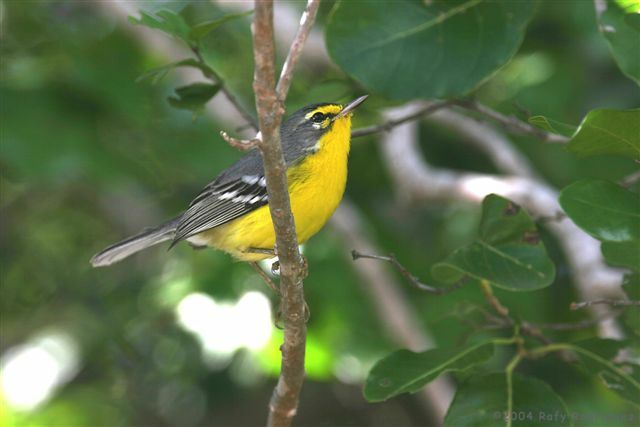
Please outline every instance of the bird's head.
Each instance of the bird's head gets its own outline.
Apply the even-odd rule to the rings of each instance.
[[[334,103],[322,103],[309,105],[295,112],[282,124],[281,133],[283,142],[313,149],[326,134],[336,132],[341,134],[345,133],[345,137],[349,136],[352,111],[363,102],[364,102],[369,95],[364,95],[345,105]]]

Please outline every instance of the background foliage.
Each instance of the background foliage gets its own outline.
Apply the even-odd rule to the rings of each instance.
[[[2,7],[0,86],[1,241],[2,377],[0,424],[21,426],[148,425],[184,426],[262,424],[279,365],[280,334],[260,312],[260,293],[275,301],[250,268],[214,251],[194,251],[182,244],[170,252],[158,247],[107,269],[91,270],[87,259],[104,245],[178,213],[208,181],[240,155],[219,139],[218,130],[234,130],[199,113],[218,88],[203,78],[200,85],[187,87],[131,29],[141,24],[172,33],[185,42],[184,58],[191,58],[188,45],[198,45],[206,62],[217,72],[246,108],[252,110],[249,16],[218,23],[229,12],[207,2],[145,2],[142,18],[127,21],[92,2],[4,1]],[[568,150],[526,137],[512,138],[545,178],[563,191],[560,203],[577,224],[603,242],[603,252],[611,264],[637,268],[637,187],[626,191],[612,184],[637,169],[638,129],[614,112],[638,107],[637,45],[619,34],[638,32],[637,19],[610,1],[608,14],[597,17],[591,2],[493,2],[442,23],[442,39],[417,27],[464,2],[439,3],[431,11],[416,2],[403,1],[407,7],[422,8],[418,14],[392,3],[323,3],[318,21],[335,65],[302,63],[293,83],[287,111],[321,100],[346,101],[367,91],[373,95],[354,118],[356,127],[379,122],[378,110],[407,98],[458,95],[471,90],[478,100],[505,113],[518,113],[518,105],[553,122],[580,127]],[[361,388],[373,363],[396,350],[352,269],[349,251],[329,228],[324,230],[304,248],[312,271],[304,286],[311,312],[306,382],[297,421],[301,425],[424,425],[427,418],[417,401],[407,393],[383,403],[367,404]],[[466,204],[407,205],[394,196],[372,136],[353,143],[347,194],[366,216],[371,236],[421,278],[432,280],[431,266],[443,260],[458,271],[469,271],[455,262],[455,250],[470,250],[481,242],[505,246],[511,240],[485,241],[480,207]],[[514,355],[510,347],[483,340],[509,339],[511,330],[476,333],[463,319],[473,322],[483,298],[479,286],[467,286],[446,296],[433,297],[408,287],[404,289],[440,348],[420,357],[422,365],[450,360],[459,348],[475,348],[465,363],[422,375],[421,385],[432,376],[474,366],[455,375],[460,389],[447,418],[452,425],[465,425],[476,408],[500,410],[506,390],[504,368]],[[547,399],[548,408],[585,415],[576,425],[631,425],[638,412],[590,373],[607,371],[590,359],[580,366],[548,357],[521,363],[512,379],[516,405]],[[577,298],[565,259],[553,237],[538,223],[543,261],[544,280],[528,285],[528,294],[509,293],[509,284],[493,291],[517,316],[537,323],[582,321],[588,314],[567,309]],[[455,169],[494,173],[490,161],[439,128],[423,124],[421,147],[432,164]],[[454,54],[467,33],[483,26],[504,30],[501,37],[485,39],[473,51],[482,64],[464,76]],[[35,363],[18,372],[38,374],[39,384],[16,401],[9,370],[24,353]],[[589,204],[624,206],[617,229],[601,234],[606,215],[584,207],[586,192]],[[615,144],[603,152],[596,143],[603,120],[621,131],[617,141],[634,140],[636,145]],[[594,328],[549,334],[560,342],[573,342],[595,337]],[[367,67],[380,54],[391,63],[414,60],[413,67]],[[620,345],[599,342],[589,350],[609,359]],[[638,317],[628,313],[625,328],[632,341],[638,337]],[[391,367],[406,366],[407,352],[392,353]],[[248,321],[250,331],[265,331],[261,339],[241,341]],[[625,290],[637,299],[638,276],[628,278]],[[513,226],[513,233],[529,231],[533,224],[528,217]],[[598,21],[621,30],[599,35]],[[373,401],[390,397],[370,390],[365,394]],[[443,58],[427,74],[431,57]],[[419,28],[410,37],[402,28]],[[290,3],[299,12],[304,4]]]

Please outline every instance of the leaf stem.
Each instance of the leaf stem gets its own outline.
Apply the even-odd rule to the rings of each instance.
[[[523,357],[522,353],[518,352],[511,360],[507,366],[505,370],[507,387],[507,403],[506,426],[511,427],[512,423],[513,401],[513,373],[515,369],[522,359]]]

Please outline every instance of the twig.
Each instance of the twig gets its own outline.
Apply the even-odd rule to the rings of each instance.
[[[350,262],[359,278],[358,283],[361,287],[364,295],[369,296],[371,305],[380,320],[380,324],[389,340],[399,346],[415,351],[423,351],[436,346],[433,338],[420,320],[415,308],[409,301],[387,263],[373,262]],[[369,253],[376,253],[380,252],[367,231],[368,227],[364,216],[355,205],[345,197],[331,219],[330,224],[340,237],[343,247],[358,247]],[[427,424],[436,427],[441,426],[446,413],[453,398],[453,385],[449,377],[444,374],[415,394],[421,399],[419,407],[424,408],[424,415],[432,418]]]
[[[438,288],[427,285],[422,282],[400,263],[393,255],[387,256],[360,253],[356,250],[352,250],[351,254],[354,261],[362,258],[380,260],[388,262],[395,267],[408,282],[412,286],[416,289],[437,295],[444,295],[456,290],[463,286],[465,280],[462,280],[446,288]]]
[[[261,142],[261,140],[257,138],[249,139],[238,139],[230,136],[224,131],[220,131],[221,136],[227,143],[233,147],[242,151],[247,151],[252,149],[258,147]]]
[[[618,316],[624,312],[624,310],[618,310],[620,311],[608,313],[604,316],[592,319],[588,319],[576,322],[552,323],[543,323],[531,324],[531,325],[540,329],[546,329],[560,331],[564,331],[577,330],[589,328],[597,325],[597,324],[610,318],[613,318]]]
[[[220,85],[220,89],[228,100],[235,108],[237,111],[243,118],[254,130],[258,131],[258,125],[254,117],[247,111],[243,108],[238,99],[228,88],[223,79],[210,67],[206,63],[198,47],[193,47],[192,45],[191,49],[198,61],[207,66],[210,72],[203,72],[209,79],[213,80]]]
[[[576,310],[580,309],[594,305],[602,304],[611,306],[615,307],[619,307],[640,306],[640,300],[621,300],[603,299],[595,300],[579,302],[573,302],[570,306],[571,310]]]
[[[557,134],[545,131],[528,123],[524,122],[513,116],[507,116],[473,100],[467,99],[454,101],[455,105],[459,106],[468,110],[476,112],[493,120],[507,130],[512,132],[535,137],[543,141],[548,143],[565,144],[569,142],[570,138]]]
[[[293,71],[300,55],[309,33],[315,21],[316,15],[320,4],[320,0],[308,0],[306,8],[301,17],[299,27],[284,64],[281,73],[276,89],[277,95],[281,103],[285,100],[293,78]]]
[[[389,131],[395,127],[407,122],[413,121],[419,119],[451,104],[451,101],[438,101],[440,102],[426,103],[423,107],[409,113],[405,116],[386,121],[380,124],[361,128],[353,130],[351,134],[352,139],[365,136],[385,131]]]
[[[499,300],[494,294],[489,282],[483,279],[480,284],[481,285],[481,289],[485,298],[493,308],[502,318],[507,325],[511,326],[515,326],[525,335],[527,335],[547,345],[552,343],[553,341],[544,335],[536,325],[528,322],[518,322],[509,315],[509,311]],[[567,360],[569,356],[562,353],[562,357]]]
[[[509,310],[501,304],[501,302],[496,298],[488,281],[482,279],[481,284],[481,289],[485,298],[499,315],[513,323],[513,319],[509,315]]]

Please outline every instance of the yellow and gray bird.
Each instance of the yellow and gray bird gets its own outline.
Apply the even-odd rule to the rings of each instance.
[[[239,260],[252,262],[272,257],[275,245],[275,235],[268,205],[269,201],[261,156],[258,149],[250,151],[208,184],[191,203],[185,212],[165,223],[107,247],[92,258],[91,263],[94,267],[110,265],[142,250],[165,241],[172,241],[171,246],[184,240],[198,247],[208,246],[227,252]],[[292,114],[281,126],[280,133],[287,170],[288,189],[299,243],[303,243],[320,230],[337,208],[345,190],[347,175],[347,164],[350,145],[352,111],[366,99],[366,94],[346,105],[331,103],[314,104],[303,108]]]

